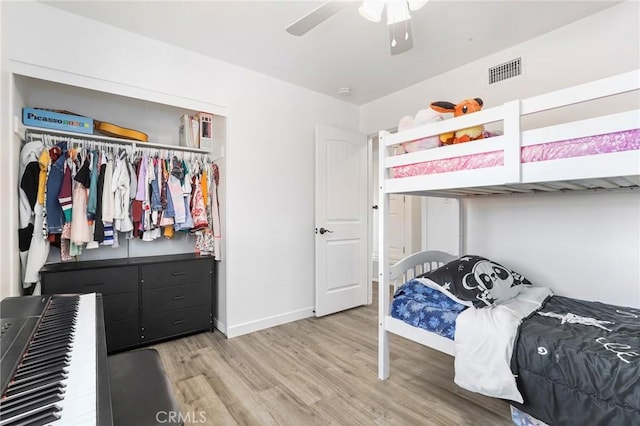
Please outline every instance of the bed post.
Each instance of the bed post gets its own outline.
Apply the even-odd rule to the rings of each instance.
[[[389,206],[389,196],[385,191],[385,181],[387,178],[387,170],[385,166],[385,162],[387,154],[387,148],[385,145],[385,138],[389,133],[386,131],[380,131],[379,136],[379,159],[378,163],[379,173],[378,184],[379,182],[378,221],[378,271],[379,275],[378,280],[378,375],[379,379],[384,380],[389,377],[389,336],[384,323],[389,312],[389,261],[386,243],[388,224],[387,214]]]

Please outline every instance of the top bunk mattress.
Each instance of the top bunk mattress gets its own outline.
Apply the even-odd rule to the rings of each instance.
[[[630,72],[525,99],[512,101],[469,114],[424,124],[393,133],[384,130],[379,132],[379,165],[381,193],[401,193],[451,197],[574,190],[640,188],[640,108],[635,96],[640,89],[640,69]],[[503,134],[469,142],[422,150],[411,150],[402,154],[400,148],[408,149],[406,144],[477,126],[501,126]],[[530,121],[527,129],[522,129],[522,118],[551,111],[549,119]],[[601,102],[621,101],[616,109],[602,108]],[[607,111],[607,115],[596,115],[600,110]]]
[[[521,163],[530,163],[553,160],[636,150],[640,150],[640,128],[623,131],[544,143],[521,147]],[[504,151],[493,151],[417,163],[393,167],[393,178],[400,178],[465,170],[480,169],[504,165]],[[481,144],[485,139],[472,142]]]

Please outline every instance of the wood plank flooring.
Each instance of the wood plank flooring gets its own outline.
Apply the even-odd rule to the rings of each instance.
[[[310,318],[227,340],[220,332],[199,334],[155,345],[186,417],[192,425],[482,425],[512,425],[506,402],[465,391],[453,384],[453,358],[447,355],[396,336],[391,335],[391,375],[387,381],[377,379],[377,308],[375,303],[370,306],[362,307],[321,318]]]

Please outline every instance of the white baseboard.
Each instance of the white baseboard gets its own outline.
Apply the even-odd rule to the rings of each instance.
[[[314,316],[314,311],[315,307],[311,307],[305,308],[295,311],[245,323],[229,327],[226,334],[228,338],[237,337],[246,334],[261,330]]]
[[[217,319],[214,318],[214,327],[219,331],[226,336],[227,334],[226,325],[222,322]]]

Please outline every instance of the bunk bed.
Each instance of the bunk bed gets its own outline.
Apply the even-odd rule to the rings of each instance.
[[[431,300],[423,318],[441,314],[433,323],[452,322],[458,327],[461,318],[475,318],[469,314],[490,309],[469,309],[456,303],[442,303],[442,293],[434,299],[433,289],[442,290],[436,286],[427,286],[430,294],[424,294],[424,275],[439,271],[458,258],[448,253],[430,251],[413,254],[390,267],[387,247],[389,222],[388,217],[390,194],[418,195],[457,198],[489,195],[626,188],[637,190],[640,185],[640,113],[638,109],[525,130],[520,125],[529,115],[635,91],[640,88],[640,70],[630,72],[527,99],[513,101],[465,116],[445,120],[393,134],[384,130],[379,133],[379,306],[379,379],[389,378],[389,332],[456,357],[456,370],[459,356],[458,334],[449,329],[430,329],[416,323],[423,320],[403,321],[390,300],[389,285],[393,282],[393,293],[397,298],[411,297],[411,293],[420,292],[418,301]],[[621,396],[620,409],[622,416],[640,416],[640,389],[636,384],[640,377],[640,310],[631,311],[593,302],[587,305],[573,304],[573,299],[563,298],[542,291],[516,325],[507,365],[516,374],[518,362],[525,363],[527,351],[537,351],[535,346],[523,350],[522,345],[539,345],[538,351],[546,351],[546,346],[524,332],[544,335],[546,319],[542,307],[554,300],[554,307],[567,306],[587,318],[591,311],[611,320],[608,312],[615,312],[617,321],[613,332],[630,333],[635,340],[628,346],[607,345],[612,342],[596,332],[611,328],[607,321],[583,328],[595,333],[594,339],[613,354],[619,364],[631,362],[634,368],[620,377],[633,380],[625,384],[618,381],[610,383]],[[569,421],[559,408],[562,391],[556,380],[531,369],[527,377],[523,368],[517,382],[523,396],[507,393],[481,393],[514,401],[514,405],[551,423]],[[491,138],[393,156],[397,145],[475,125],[489,125],[500,123],[503,131]],[[581,403],[594,406],[582,413],[591,423],[606,422],[611,410],[601,407],[612,402],[602,401],[593,389],[601,383],[577,382],[570,376],[571,386],[584,386],[588,390],[580,392]],[[536,401],[529,401],[534,394],[545,395]],[[604,363],[613,373],[617,367]],[[533,286],[524,286],[523,295]]]

